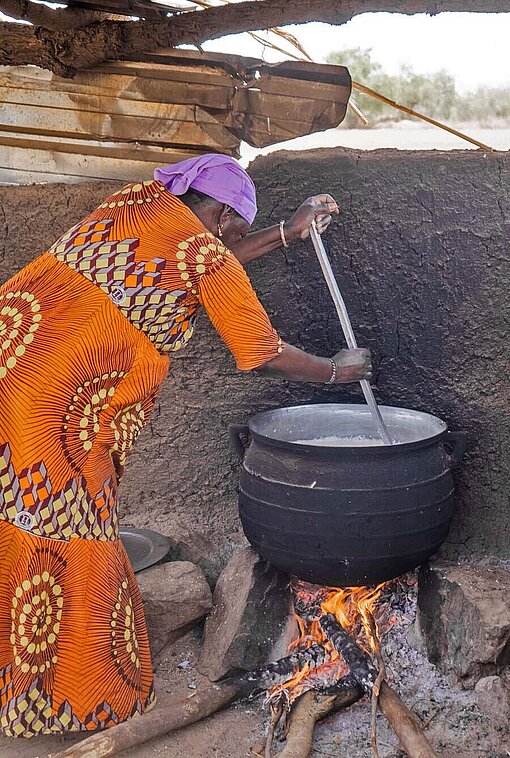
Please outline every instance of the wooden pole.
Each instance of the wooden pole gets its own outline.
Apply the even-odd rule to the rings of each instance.
[[[279,753],[278,758],[308,758],[312,749],[313,735],[316,722],[333,712],[349,706],[363,697],[364,694],[362,688],[353,684],[352,688],[338,695],[325,696],[313,691],[306,692],[299,700],[292,712],[290,719],[290,724],[284,749]]]
[[[362,84],[353,80],[352,87],[365,94],[378,100],[411,116],[418,118],[444,130],[488,152],[493,152],[493,148],[459,131],[408,107],[397,103],[378,92]]]
[[[234,682],[226,682],[196,692],[184,699],[161,695],[154,710],[87,738],[63,751],[49,756],[49,758],[107,758],[154,738],[199,721],[213,714],[237,699],[246,695],[246,683]]]

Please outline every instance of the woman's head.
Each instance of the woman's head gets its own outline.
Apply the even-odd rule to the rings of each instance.
[[[222,237],[227,245],[232,245],[247,233],[257,211],[255,187],[252,180],[236,160],[224,155],[208,154],[156,169],[154,173],[155,178],[163,183],[172,194],[177,195],[200,219],[205,226],[214,234]]]

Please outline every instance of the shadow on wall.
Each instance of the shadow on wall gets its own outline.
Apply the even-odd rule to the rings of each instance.
[[[363,153],[339,149],[299,153],[279,153],[257,159],[250,169],[259,191],[258,227],[284,219],[305,197],[323,191],[332,192],[344,212],[324,238],[360,344],[371,347],[376,356],[378,397],[381,402],[428,411],[445,419],[453,430],[466,430],[471,447],[458,474],[458,509],[446,551],[450,557],[471,554],[510,555],[510,420],[508,327],[510,316],[508,292],[510,281],[510,171],[507,155],[475,152],[417,153],[388,150]],[[218,565],[229,555],[228,543],[239,541],[236,494],[239,466],[228,446],[228,425],[266,408],[305,402],[362,400],[356,388],[335,389],[277,381],[237,372],[232,359],[203,314],[190,347],[177,354],[151,421],[133,451],[122,488],[122,523],[153,528],[196,546],[196,551]],[[272,254],[249,268],[250,277],[283,339],[324,356],[343,346],[341,329],[309,240]],[[118,184],[83,184],[0,188],[0,277],[7,278],[100,202]]]

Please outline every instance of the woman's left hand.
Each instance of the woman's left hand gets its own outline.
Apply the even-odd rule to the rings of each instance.
[[[284,229],[285,236],[289,240],[300,238],[305,240],[309,235],[309,231],[313,220],[315,220],[318,232],[322,234],[327,228],[332,219],[333,214],[338,215],[340,211],[336,202],[332,196],[328,194],[321,194],[309,198],[304,201],[285,224]]]

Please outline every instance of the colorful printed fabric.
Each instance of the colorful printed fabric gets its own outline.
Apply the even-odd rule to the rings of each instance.
[[[283,348],[237,259],[158,181],[124,187],[56,242],[54,246],[0,288],[0,713],[0,728],[8,737],[105,728],[142,712],[154,703],[152,669],[140,594],[128,558],[118,537],[117,488],[129,450],[148,419],[169,365],[169,353],[183,347],[192,335],[195,317],[202,304],[242,370],[254,369],[277,355]]]

